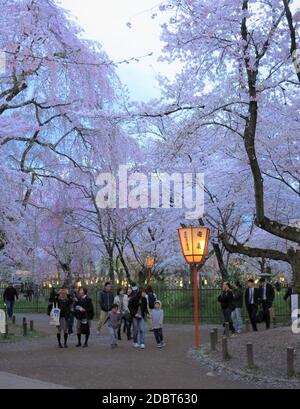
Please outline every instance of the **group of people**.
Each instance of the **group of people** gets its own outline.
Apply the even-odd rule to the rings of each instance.
[[[146,289],[139,289],[135,283],[126,290],[122,287],[118,287],[116,296],[113,294],[111,282],[106,282],[103,289],[100,294],[100,318],[97,327],[98,334],[106,324],[110,335],[110,342],[111,348],[116,348],[118,344],[118,340],[121,340],[122,324],[128,340],[133,340],[133,348],[145,349],[145,322],[148,318],[151,327],[149,331],[153,331],[158,348],[162,348],[166,345],[163,338],[163,314],[162,305],[155,295],[151,286]],[[61,288],[58,294],[53,288],[49,300],[48,314],[50,315],[52,308],[60,308],[59,324],[57,327],[57,335],[58,345],[60,348],[67,347],[68,336],[73,333],[74,317],[76,320],[76,330],[78,341],[76,347],[87,347],[90,334],[91,323],[94,317],[94,308],[92,300],[88,295],[87,289],[83,288],[77,289],[73,287],[70,293],[67,288]],[[82,335],[86,335],[83,346],[81,341]],[[62,343],[62,333],[64,338]]]
[[[87,294],[87,289],[81,287],[77,292],[73,289],[69,292],[67,288],[61,288],[57,294],[54,288],[49,297],[48,315],[50,315],[52,308],[60,308],[59,320],[59,324],[57,327],[57,339],[59,348],[67,348],[68,336],[73,333],[74,317],[76,318],[76,332],[78,341],[76,347],[88,347],[88,342],[90,334],[90,325],[94,315],[94,309],[92,299]],[[82,346],[82,335],[85,335],[85,340]],[[62,346],[62,334],[63,336],[64,344]]]
[[[251,277],[247,282],[247,288],[244,293],[242,285],[239,281],[235,281],[233,285],[228,282],[224,282],[222,293],[219,295],[218,300],[220,302],[224,318],[224,323],[229,323],[229,328],[233,335],[241,333],[243,324],[241,311],[242,309],[244,300],[246,308],[253,331],[257,331],[257,323],[260,322],[265,321],[266,329],[270,328],[271,317],[270,313],[275,295],[274,287],[263,278],[259,278],[259,288],[255,287],[255,282]]]

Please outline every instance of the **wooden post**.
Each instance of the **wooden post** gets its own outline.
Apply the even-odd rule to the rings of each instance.
[[[6,322],[5,327],[5,331],[4,338],[8,338],[8,333],[9,333],[8,329],[8,325]]]
[[[255,366],[254,361],[253,348],[253,344],[251,343],[247,343],[247,361],[248,367],[249,369],[253,369]]]
[[[249,319],[246,319],[245,321],[245,325],[246,329],[245,327],[246,332],[249,332],[250,330],[250,324]]]
[[[213,330],[215,334],[215,340],[217,346],[218,340],[218,328],[216,327],[214,327]]]
[[[215,351],[216,349],[216,343],[215,332],[216,331],[212,330],[210,332],[210,339],[211,351]]]
[[[12,320],[12,324],[15,324],[16,320],[16,316],[14,315],[13,314]]]
[[[30,331],[33,331],[34,329],[34,321],[32,320],[30,320]]]
[[[230,359],[230,356],[228,352],[228,338],[225,336],[223,336],[222,339],[222,355],[224,360],[226,360]]]
[[[276,328],[277,326],[276,317],[274,314],[273,319],[273,328]]]
[[[287,350],[287,376],[289,377],[293,377],[295,373],[294,368],[294,348],[290,347],[288,347]]]
[[[229,324],[227,321],[225,324],[225,335],[228,339],[230,334],[229,329]]]
[[[23,336],[27,336],[27,324],[25,321],[23,324]]]

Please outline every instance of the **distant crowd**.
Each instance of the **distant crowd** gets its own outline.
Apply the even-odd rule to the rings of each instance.
[[[99,305],[100,303],[100,317],[97,326],[98,334],[106,324],[110,337],[110,345],[114,350],[118,345],[118,341],[121,341],[122,332],[125,333],[128,341],[132,340],[134,348],[145,349],[145,334],[146,328],[145,321],[148,320],[150,327],[150,331],[153,331],[156,343],[158,348],[162,348],[166,345],[163,338],[163,312],[162,305],[155,295],[151,286],[146,289],[139,289],[134,282],[129,288],[118,287],[116,295],[113,294],[111,282],[106,282],[103,289],[100,294]],[[52,288],[49,300],[48,313],[51,317],[51,311],[57,307],[59,310],[59,319],[57,327],[57,339],[59,348],[68,348],[68,336],[76,331],[77,339],[76,347],[88,347],[88,343],[90,335],[91,323],[95,315],[93,301],[88,295],[88,290],[82,287],[78,289],[74,286],[70,291],[66,288],[61,288],[58,293]]]

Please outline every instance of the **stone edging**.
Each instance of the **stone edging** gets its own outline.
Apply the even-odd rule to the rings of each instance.
[[[210,356],[210,344],[205,344],[197,350],[193,348],[188,352],[188,356],[198,361],[202,365],[207,367],[217,375],[223,374],[231,379],[242,380],[250,383],[269,388],[292,389],[300,389],[300,379],[292,378],[294,379],[284,378],[276,378],[269,376],[261,374],[255,374],[255,369],[251,371],[250,369],[240,369],[234,368],[230,366],[230,360],[225,362],[219,359],[215,359]]]

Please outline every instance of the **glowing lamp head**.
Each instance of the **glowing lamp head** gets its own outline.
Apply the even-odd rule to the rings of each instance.
[[[210,230],[205,227],[186,227],[182,228],[177,228],[182,252],[186,262],[189,264],[203,264],[206,256],[208,247],[209,237]]]
[[[155,257],[150,255],[148,256],[147,256],[145,260],[145,264],[146,268],[152,269],[155,263]]]

